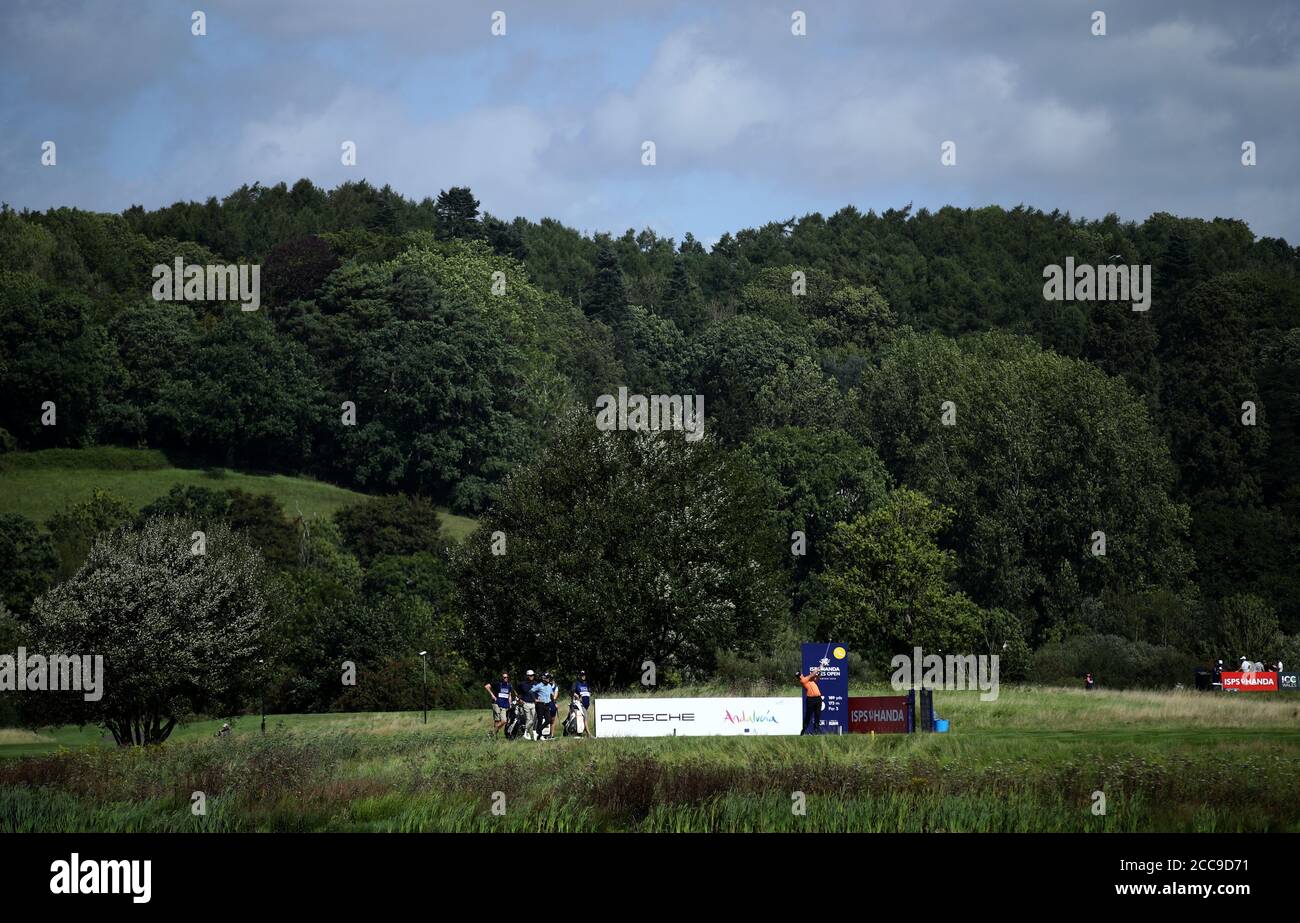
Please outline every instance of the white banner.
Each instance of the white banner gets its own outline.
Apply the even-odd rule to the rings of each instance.
[[[597,698],[591,706],[595,716],[595,733],[597,737],[691,736],[732,735],[799,735],[801,728],[803,701],[801,697],[696,698],[655,698],[632,699]]]

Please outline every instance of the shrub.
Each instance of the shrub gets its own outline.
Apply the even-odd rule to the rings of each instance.
[[[1072,684],[1089,672],[1100,685],[1113,688],[1140,688],[1169,687],[1178,683],[1189,684],[1198,661],[1191,653],[1172,647],[1133,641],[1114,635],[1083,635],[1044,645],[1034,654],[1031,675],[1032,681],[1050,684]]]

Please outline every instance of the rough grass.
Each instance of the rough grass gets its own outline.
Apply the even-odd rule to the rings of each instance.
[[[200,486],[219,490],[238,488],[251,493],[269,493],[278,499],[290,517],[297,514],[329,516],[343,507],[364,501],[367,495],[306,477],[252,474],[223,469],[196,469],[175,467],[159,451],[101,447],[92,449],[58,449],[0,455],[0,513],[17,513],[41,523],[70,503],[86,499],[96,487],[121,496],[137,510],[179,485]],[[447,536],[458,541],[478,526],[476,520],[439,510]]]
[[[273,716],[263,737],[256,716],[241,719],[229,739],[213,738],[218,721],[188,725],[163,747],[122,750],[74,735],[76,729],[51,729],[45,753],[0,761],[0,831],[194,830],[561,831],[576,830],[685,831],[807,830],[840,831],[1300,831],[1300,721],[1285,696],[1006,689],[997,703],[980,703],[974,694],[939,693],[937,708],[954,723],[950,734],[575,740],[529,743],[490,738],[488,710],[431,712],[426,726],[417,714]],[[194,791],[205,792],[208,814],[196,817],[189,808]],[[1093,814],[1094,791],[1106,794],[1107,813]],[[31,752],[32,744],[9,744],[1,752]],[[795,813],[797,793],[802,793],[806,813]]]
[[[22,729],[0,728],[0,747],[31,746],[42,747],[55,744],[55,740],[52,736],[40,734],[29,730]]]

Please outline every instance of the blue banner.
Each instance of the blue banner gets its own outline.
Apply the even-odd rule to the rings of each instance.
[[[846,648],[841,644],[816,642],[802,644],[802,673],[807,676],[814,667],[820,672],[815,679],[822,696],[822,708],[819,726],[821,733],[833,734],[848,733],[848,665]]]

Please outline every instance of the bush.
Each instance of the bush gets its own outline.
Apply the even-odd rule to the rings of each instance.
[[[1179,683],[1190,684],[1199,660],[1192,654],[1176,648],[1129,640],[1115,635],[1083,635],[1044,645],[1034,654],[1031,672],[1032,681],[1045,684],[1073,685],[1089,671],[1099,685],[1112,688],[1146,688],[1169,687]]]
[[[69,468],[122,471],[155,470],[167,468],[172,465],[162,451],[102,446],[80,449],[51,449],[29,452],[7,452],[0,464],[0,470],[36,470]]]
[[[725,686],[747,689],[760,683],[766,683],[778,691],[784,688],[795,694],[799,691],[793,684],[793,674],[802,669],[801,642],[792,632],[787,632],[778,640],[773,653],[755,658],[723,650],[717,651],[717,666],[713,677],[716,682]],[[847,668],[850,682],[863,684],[888,675],[887,671],[879,672],[873,677],[866,660],[857,652],[849,650]]]

